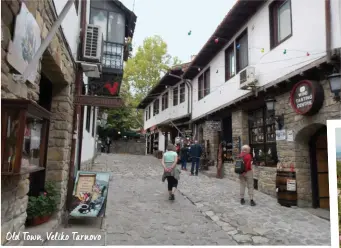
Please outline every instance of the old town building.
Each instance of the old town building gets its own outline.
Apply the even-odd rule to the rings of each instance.
[[[199,140],[203,145],[209,143],[209,155],[211,160],[217,161],[219,143],[223,145],[225,177],[238,181],[238,176],[234,171],[234,159],[238,156],[242,145],[249,143],[254,160],[254,188],[260,191],[279,198],[283,197],[277,180],[281,173],[290,172],[292,177],[283,179],[291,183],[288,187],[293,192],[286,192],[287,202],[293,201],[301,207],[329,208],[326,119],[341,119],[340,101],[337,95],[340,91],[341,8],[339,1],[307,0],[292,0],[274,1],[237,1],[182,75],[181,80],[191,81],[192,89],[192,99],[189,126],[193,133],[193,138]],[[146,130],[152,126],[159,127],[162,121],[152,118],[144,123]],[[179,111],[179,106],[173,105],[170,100],[170,113]],[[300,15],[306,11],[306,5],[310,6],[308,15]],[[307,26],[315,27],[308,32]]]
[[[1,223],[2,245],[23,245],[23,239],[10,241],[6,239],[6,233],[21,233],[26,230],[27,208],[29,196],[37,196],[44,192],[47,181],[54,183],[57,193],[57,209],[50,220],[47,231],[51,231],[61,223],[64,215],[67,211],[67,200],[73,188],[73,180],[80,165],[85,159],[81,159],[80,145],[84,140],[87,159],[94,155],[94,141],[85,140],[77,138],[81,129],[80,120],[82,116],[89,115],[83,119],[88,133],[88,122],[91,122],[92,139],[95,139],[96,109],[113,98],[104,98],[96,102],[92,99],[88,99],[83,95],[89,78],[100,78],[99,68],[100,60],[96,63],[92,61],[86,61],[83,51],[83,44],[85,33],[84,26],[91,23],[89,11],[92,2],[104,5],[99,1],[79,1],[69,0],[47,1],[43,0],[31,1],[9,0],[1,2],[1,27],[2,31],[1,54],[2,145],[2,154],[1,172],[2,176],[1,199]],[[120,35],[121,40],[117,42],[121,52],[117,60],[120,65],[118,71],[110,72],[116,76],[118,72],[122,75],[123,62],[128,58],[132,35],[134,31],[136,16],[116,0],[112,0],[106,4],[113,7],[115,12],[119,8],[118,13],[123,13],[123,27],[115,33],[110,36]],[[86,115],[82,109],[87,105],[91,105],[92,113]],[[95,75],[88,72],[89,67],[97,69]],[[124,40],[130,37],[130,44]],[[94,26],[95,29],[101,30],[100,26]],[[101,47],[96,47],[97,51],[102,51]],[[119,105],[116,97],[115,107]],[[102,54],[98,53],[98,58],[102,58]],[[37,66],[33,63],[37,57]],[[111,107],[110,103],[104,106]],[[119,90],[114,95],[118,96]]]

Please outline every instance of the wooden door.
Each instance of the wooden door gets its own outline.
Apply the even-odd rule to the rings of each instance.
[[[318,136],[316,140],[316,161],[317,169],[318,197],[319,207],[325,209],[329,209],[329,190],[328,169],[328,163],[327,142],[327,136],[328,135],[325,134]]]

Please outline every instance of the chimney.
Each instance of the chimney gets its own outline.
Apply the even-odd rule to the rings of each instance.
[[[195,59],[196,55],[191,55],[191,62]]]

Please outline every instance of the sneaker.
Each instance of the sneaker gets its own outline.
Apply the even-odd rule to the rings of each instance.
[[[245,203],[245,199],[243,197],[240,202],[243,206]]]
[[[252,206],[256,206],[256,202],[255,204],[254,200],[251,200],[250,205]]]
[[[195,174],[195,176],[198,176],[198,174]]]
[[[172,200],[172,195],[169,195],[169,200]]]
[[[175,197],[173,193],[170,197],[171,199],[169,200],[175,200]]]

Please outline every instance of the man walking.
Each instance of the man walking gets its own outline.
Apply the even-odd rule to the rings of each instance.
[[[252,156],[250,153],[251,148],[247,145],[242,146],[242,151],[240,155],[240,159],[241,157],[245,166],[245,172],[239,175],[240,183],[240,190],[241,204],[244,205],[245,203],[244,195],[246,186],[247,186],[250,199],[250,204],[251,206],[255,206],[256,204],[253,199],[253,186],[254,188],[253,181],[252,160]]]
[[[195,140],[194,144],[191,146],[190,151],[190,155],[192,160],[191,173],[192,177],[194,174],[194,166],[196,170],[195,172],[195,175],[198,176],[198,172],[199,168],[200,158],[202,154],[202,149],[200,145],[199,145],[197,140]]]
[[[187,170],[187,169],[186,166],[187,168],[188,152],[188,148],[186,144],[183,144],[183,146],[180,150],[181,167],[182,170]]]

